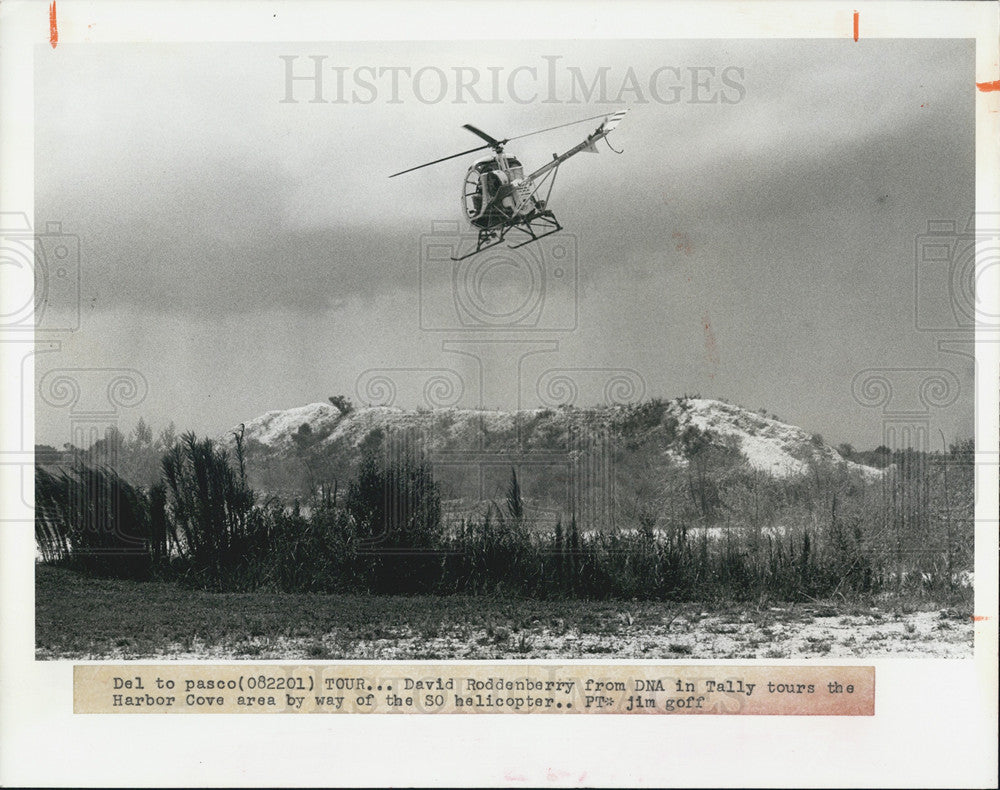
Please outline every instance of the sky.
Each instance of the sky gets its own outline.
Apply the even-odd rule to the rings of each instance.
[[[944,282],[916,266],[914,249],[929,220],[955,220],[963,230],[974,207],[973,43],[967,40],[815,41],[368,42],[299,44],[61,45],[36,57],[35,225],[57,220],[80,241],[80,328],[60,335],[60,351],[36,357],[36,377],[64,368],[137,369],[149,385],[142,403],[118,411],[124,430],[138,419],[212,436],[268,410],[290,408],[344,393],[357,403],[378,402],[387,390],[370,382],[391,381],[396,405],[410,408],[435,403],[526,409],[566,396],[545,385],[559,375],[573,382],[578,407],[604,402],[619,379],[629,382],[614,398],[712,396],[772,413],[836,443],[878,446],[887,411],[924,409],[949,440],[973,435],[972,360],[937,350],[943,334],[918,330],[915,284],[947,307]],[[389,180],[388,174],[480,144],[460,126],[469,122],[502,139],[628,107],[627,117],[598,155],[582,153],[561,167],[550,202],[565,231],[524,250],[489,251],[456,268],[438,252],[455,237],[461,182],[476,153]],[[531,170],[580,141],[599,120],[509,142],[507,148]],[[949,371],[959,395],[946,407],[927,406],[906,389],[914,373]],[[39,400],[35,441],[61,446],[70,436],[71,409]],[[859,404],[855,379],[862,371],[885,368],[895,390],[890,405]],[[71,299],[48,307],[52,320],[77,309]],[[432,389],[441,371],[456,385],[446,393]]]

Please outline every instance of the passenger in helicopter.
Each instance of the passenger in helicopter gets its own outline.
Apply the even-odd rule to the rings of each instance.
[[[494,200],[503,183],[495,171],[489,171],[484,174],[475,192],[472,196],[472,211],[471,215],[478,217],[482,213],[484,205],[489,205],[490,202]]]
[[[501,181],[496,171],[491,171],[486,174],[485,184],[486,194],[484,197],[488,200],[494,199],[501,186]]]

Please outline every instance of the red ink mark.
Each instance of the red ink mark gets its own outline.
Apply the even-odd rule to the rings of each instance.
[[[980,622],[988,620],[990,616],[982,615],[973,615],[971,619],[975,622]]]
[[[509,770],[504,775],[505,780],[512,782],[524,782],[528,780],[525,776],[513,773],[515,772]]]
[[[853,38],[856,43],[859,39],[859,12],[854,10],[853,17]]]
[[[689,255],[693,252],[693,247],[687,234],[680,232],[674,232],[671,237],[678,241],[676,245],[676,250],[681,251]]]
[[[49,39],[51,47],[55,49],[58,43],[58,33],[56,9],[56,2],[53,0],[49,8],[49,20],[50,28]]]
[[[715,371],[718,367],[719,363],[719,358],[716,339],[707,313],[702,316],[703,325],[705,336],[705,341],[706,359],[712,369],[709,373],[709,378],[714,380]]]
[[[983,92],[1000,91],[1000,80],[996,80],[991,82],[975,83],[979,91]]]

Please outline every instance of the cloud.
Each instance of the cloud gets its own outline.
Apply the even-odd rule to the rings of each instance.
[[[307,313],[335,309],[346,300],[417,289],[420,236],[434,220],[455,219],[465,159],[389,181],[387,173],[468,144],[460,124],[470,120],[501,135],[542,127],[597,109],[586,105],[342,105],[280,105],[282,67],[275,46],[60,47],[61,68],[43,62],[38,74],[37,221],[56,220],[81,237],[84,295],[98,309],[124,308],[205,315],[273,309]],[[676,251],[672,233],[680,229],[699,242],[701,252],[726,256],[743,249],[756,267],[792,265],[787,259],[807,244],[816,258],[841,256],[845,238],[897,244],[929,215],[971,207],[972,138],[961,114],[972,106],[963,68],[941,66],[971,52],[967,42],[686,42],[540,43],[448,52],[455,62],[541,63],[540,54],[565,51],[564,62],[591,72],[603,63],[634,64],[641,74],[663,65],[737,64],[745,73],[747,97],[738,105],[637,105],[617,135],[627,154],[575,159],[561,172],[552,203],[567,229],[590,239],[608,271],[645,277],[650,263]],[[391,59],[432,64],[440,55],[433,45],[358,44],[323,49],[345,66]],[[529,166],[577,140],[583,126],[517,142],[516,151]]]

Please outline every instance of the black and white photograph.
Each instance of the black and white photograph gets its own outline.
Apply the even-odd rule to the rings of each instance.
[[[889,14],[820,2],[837,34],[750,34],[746,18],[719,22],[719,36],[669,22],[672,3],[623,11],[650,19],[648,31],[616,32],[608,6],[580,6],[587,35],[559,32],[569,4],[371,6],[354,28],[332,3],[295,4],[299,36],[268,34],[286,12],[255,3],[244,10],[260,35],[223,38],[176,31],[182,16],[140,18],[141,36],[110,35],[78,3],[39,4],[51,26],[31,45],[28,144],[2,161],[31,185],[32,202],[3,201],[3,337],[18,384],[4,390],[11,450],[4,495],[31,509],[11,517],[32,643],[19,646],[37,668],[84,662],[755,662],[765,664],[970,664],[984,645],[995,663],[996,601],[984,608],[983,591],[996,591],[996,502],[984,512],[983,488],[997,494],[997,400],[997,313],[996,139],[997,87],[981,81],[990,55],[966,24],[923,35],[887,33]],[[458,19],[438,38],[418,16],[422,7]],[[227,12],[228,5],[203,4],[220,30]]]
[[[80,260],[79,294],[53,294],[43,319],[80,328],[36,363],[37,651],[38,658],[769,658],[890,655],[967,656],[972,651],[974,406],[970,327],[975,313],[973,47],[969,41],[818,42],[499,42],[447,48],[421,43],[297,47],[77,46],[36,65],[36,225],[57,218],[44,252],[65,243]],[[934,334],[966,341],[938,349]]]

